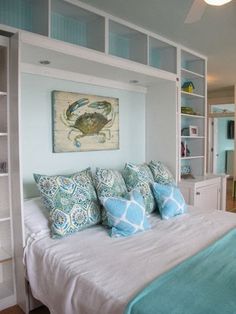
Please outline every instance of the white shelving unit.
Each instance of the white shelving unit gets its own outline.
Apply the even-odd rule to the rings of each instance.
[[[179,121],[181,131],[180,138],[180,147],[182,142],[184,147],[189,149],[180,150],[180,180],[179,185],[187,203],[199,207],[225,210],[225,198],[226,176],[217,176],[206,174],[206,149],[207,131],[206,126],[207,118],[207,92],[206,71],[207,61],[204,57],[184,49],[181,49],[180,81],[181,85],[180,100],[180,106],[179,110],[180,114]],[[187,91],[182,89],[184,83],[188,82],[194,86],[193,91]],[[191,171],[193,178],[181,179],[181,175],[186,174],[186,169]],[[185,132],[193,128],[197,131],[195,135]],[[187,107],[187,112],[183,107]]]
[[[181,131],[180,140],[185,148],[183,152],[181,149],[180,164],[180,174],[183,173],[186,166],[190,168],[193,176],[204,176],[206,172],[206,116],[207,112],[206,107],[206,59],[203,57],[183,49],[180,50],[181,58],[180,73],[181,91],[180,102],[181,106],[180,111],[180,121]],[[183,91],[183,84],[188,82],[194,86],[193,92]],[[191,137],[190,130],[192,127],[196,129],[198,133]],[[182,107],[186,107],[190,109],[189,113],[185,113]]]
[[[11,212],[10,189],[8,168],[9,162],[9,153],[8,130],[8,48],[9,44],[7,38],[0,36],[0,310],[12,305],[15,304],[15,296],[13,264],[14,264],[13,257],[13,251],[12,224]]]

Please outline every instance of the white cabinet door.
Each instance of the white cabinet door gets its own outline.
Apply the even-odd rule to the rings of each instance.
[[[219,184],[212,184],[210,185],[196,188],[195,201],[194,205],[197,207],[207,209],[220,209],[220,188]]]

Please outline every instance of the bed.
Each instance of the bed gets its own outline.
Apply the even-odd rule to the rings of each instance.
[[[51,239],[48,225],[47,214],[43,207],[39,198],[26,201],[24,206],[26,239],[25,256],[26,275],[31,287],[33,296],[47,306],[52,314],[94,314],[123,314],[128,303],[137,293],[143,289],[155,278],[166,272],[211,244],[236,226],[236,215],[232,213],[189,207],[185,214],[168,220],[161,220],[157,214],[151,214],[149,218],[152,229],[128,238],[113,238],[109,237],[105,228],[100,225],[95,226],[61,239]]]

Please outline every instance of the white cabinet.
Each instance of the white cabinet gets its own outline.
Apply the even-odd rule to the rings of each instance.
[[[225,190],[226,180],[224,176],[216,176],[211,175],[207,176],[198,177],[195,179],[182,180],[179,184],[180,189],[184,197],[187,204],[195,206],[199,208],[210,209],[225,210]]]
[[[15,304],[15,294],[14,281],[13,262],[12,218],[11,211],[10,190],[10,186],[9,179],[10,181],[9,162],[9,144],[8,121],[8,49],[9,43],[7,38],[0,36],[0,310],[12,305]]]

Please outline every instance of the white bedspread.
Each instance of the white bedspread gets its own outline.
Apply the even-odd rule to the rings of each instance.
[[[152,229],[129,238],[110,238],[103,226],[98,226],[85,230],[63,239],[57,240],[51,239],[47,230],[36,232],[26,248],[25,255],[28,276],[33,295],[48,307],[52,314],[121,314],[131,298],[156,277],[194,254],[214,241],[236,226],[236,214],[209,210],[205,211],[190,207],[187,214],[166,221],[160,220],[156,214],[152,214],[150,218]]]

